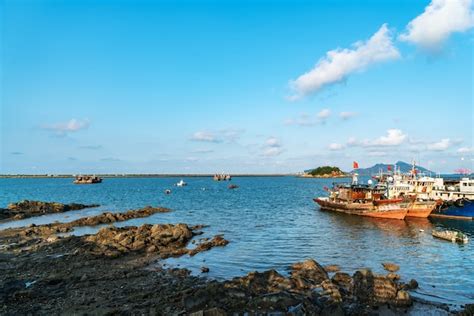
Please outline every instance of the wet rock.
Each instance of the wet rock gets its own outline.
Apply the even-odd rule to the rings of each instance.
[[[386,263],[382,263],[382,265],[384,268],[386,270],[390,272],[396,272],[400,269],[399,265],[393,263],[385,262]]]
[[[353,293],[358,299],[361,303],[366,304],[372,305],[374,303],[374,299],[373,295],[374,291],[374,276],[369,269],[362,269],[355,272],[353,276]]]
[[[329,296],[331,301],[334,302],[340,302],[342,301],[342,297],[340,292],[337,286],[328,279],[329,280],[324,280],[321,284],[322,287],[324,291],[321,295],[325,295]]]
[[[329,279],[328,275],[324,268],[313,259],[310,259],[303,262],[293,264],[291,267],[291,278],[298,289],[311,289],[320,284],[325,280]]]
[[[413,290],[417,288],[418,288],[418,283],[415,279],[411,279],[409,282],[403,285],[403,289],[408,290]]]
[[[399,280],[400,280],[400,275],[392,272],[391,272],[387,274],[387,278],[394,281]]]
[[[169,224],[163,225],[151,225],[148,224],[137,227],[133,226],[120,228],[114,227],[107,227],[101,228],[97,234],[85,237],[85,240],[96,246],[93,251],[104,254],[116,251],[121,252],[140,251],[145,249],[149,252],[155,251],[167,254],[173,253],[179,248],[184,247],[193,235],[191,230],[186,224],[179,224],[173,225]]]
[[[408,292],[403,290],[399,290],[396,295],[396,298],[390,302],[392,303],[392,304],[398,307],[407,307],[412,305],[412,300]]]
[[[374,288],[373,286],[374,291],[373,293],[376,304],[381,304],[390,302],[394,300],[397,296],[397,285],[390,279],[385,276],[375,276],[374,279]]]
[[[351,289],[352,285],[352,279],[350,275],[346,273],[342,272],[336,272],[332,278],[332,282],[348,291]]]
[[[209,272],[209,268],[205,266],[201,267],[201,272],[204,273],[208,273]]]
[[[189,256],[193,256],[200,252],[208,250],[214,247],[221,247],[225,246],[230,242],[225,239],[224,239],[222,235],[216,235],[210,240],[199,243],[194,249],[190,250],[189,251]]]
[[[75,210],[79,210],[87,208],[95,207],[100,206],[96,204],[88,205],[73,203],[69,204],[65,204],[54,202],[31,201],[27,200],[24,200],[20,202],[8,204],[7,209],[3,209],[0,215],[0,219],[20,219],[47,214],[54,213],[60,213]]]
[[[230,287],[245,288],[247,292],[248,290],[252,295],[256,295],[268,293],[274,293],[288,290],[292,288],[293,283],[288,279],[284,277],[275,270],[270,270],[263,272],[251,272],[246,276],[238,278],[235,278],[226,285]]]
[[[339,266],[334,264],[335,265],[328,265],[324,266],[324,270],[328,273],[336,272],[340,271],[340,267]]]

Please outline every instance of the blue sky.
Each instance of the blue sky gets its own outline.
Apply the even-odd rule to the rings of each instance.
[[[1,149],[0,173],[207,173],[211,172],[252,173],[294,172],[325,164],[337,165],[347,171],[355,159],[362,168],[377,162],[416,161],[435,171],[450,172],[458,168],[473,168],[473,5],[471,0],[392,1],[7,1],[1,3],[2,34]]]

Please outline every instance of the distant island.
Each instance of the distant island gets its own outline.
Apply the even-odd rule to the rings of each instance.
[[[300,175],[300,177],[315,178],[342,178],[351,176],[342,171],[339,167],[331,166],[322,166],[314,169],[307,170],[306,169],[304,173]]]
[[[361,176],[370,176],[375,175],[381,172],[385,172],[389,171],[389,167],[392,171],[396,170],[400,170],[401,173],[406,173],[410,172],[412,168],[412,164],[401,161],[399,161],[394,164],[389,164],[379,163],[367,168],[362,168],[354,169],[352,172],[358,173]],[[419,173],[427,174],[427,175],[436,173],[421,166],[415,164],[415,167]]]

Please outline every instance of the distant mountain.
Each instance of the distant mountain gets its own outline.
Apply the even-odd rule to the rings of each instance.
[[[354,169],[353,172],[357,172],[360,175],[365,176],[369,176],[374,175],[380,172],[380,169],[383,173],[388,171],[388,166],[392,166],[392,170],[394,170],[394,164],[389,165],[389,164],[378,163],[371,167],[367,168],[362,168]],[[402,173],[406,173],[410,171],[412,168],[412,164],[407,163],[402,161],[399,161],[395,163],[395,164],[397,171],[399,168]],[[421,173],[430,174],[430,173],[434,174],[435,173],[423,167],[416,165],[416,169]]]

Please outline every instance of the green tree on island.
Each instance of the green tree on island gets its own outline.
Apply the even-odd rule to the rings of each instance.
[[[337,174],[343,174],[343,173],[338,167],[328,166],[323,166],[319,167],[310,171],[309,174],[310,174],[314,176],[319,176]]]

